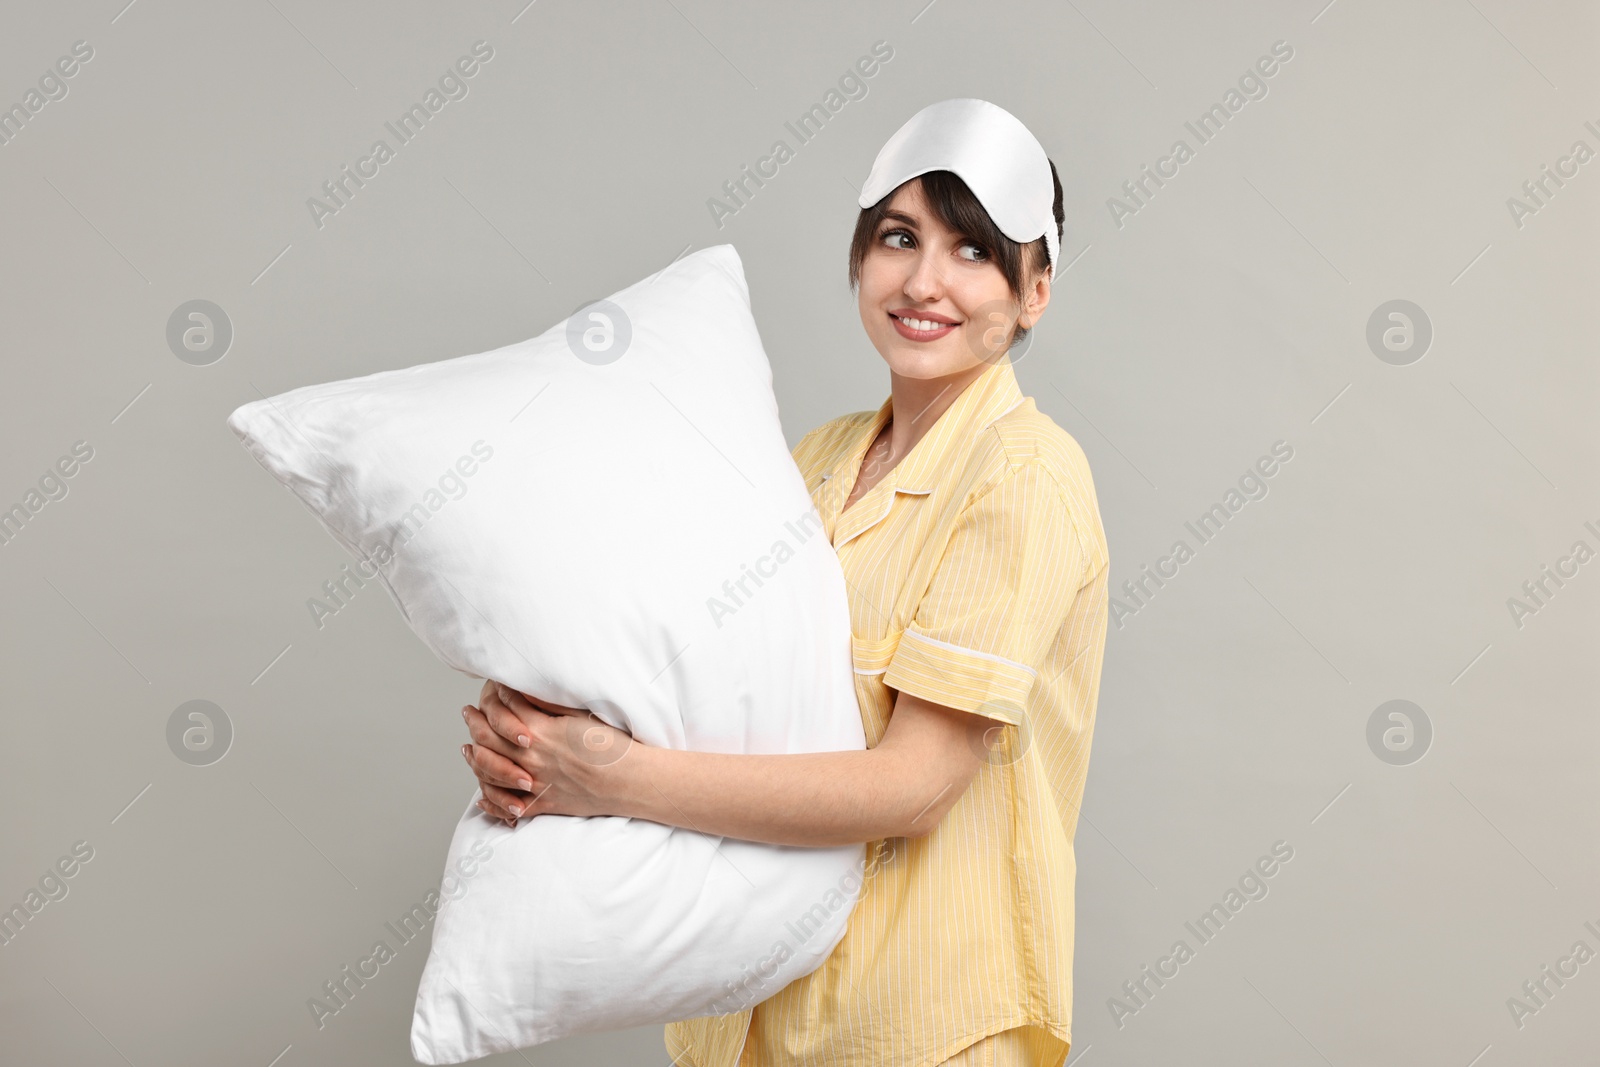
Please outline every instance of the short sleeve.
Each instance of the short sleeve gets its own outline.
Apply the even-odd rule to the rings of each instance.
[[[1009,470],[993,487],[968,505],[956,521],[943,556],[911,623],[903,633],[883,678],[886,686],[938,704],[1019,725],[1039,668],[1064,623],[1083,580],[1087,554],[1057,480],[1035,463]]]

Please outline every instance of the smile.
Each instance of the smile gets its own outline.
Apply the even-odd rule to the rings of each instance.
[[[960,324],[939,322],[931,320],[906,318],[890,314],[896,330],[902,336],[913,341],[930,341],[944,336],[957,328]]]

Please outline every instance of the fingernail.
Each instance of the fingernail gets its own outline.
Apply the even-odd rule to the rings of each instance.
[[[517,741],[519,745],[526,747],[530,745],[529,738],[525,735],[518,734]]]
[[[525,791],[531,790],[532,786],[531,780],[525,779],[518,779],[517,783],[519,788]]]
[[[515,804],[508,805],[508,809],[512,814],[514,816],[520,817],[522,813],[523,809],[519,806]]]
[[[462,707],[461,712],[464,720],[469,719],[469,713],[470,709],[467,705]]]
[[[463,745],[461,750],[465,759],[470,763],[471,745]]]

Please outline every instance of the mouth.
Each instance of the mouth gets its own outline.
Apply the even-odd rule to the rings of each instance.
[[[935,340],[944,336],[957,329],[960,324],[936,320],[889,314],[895,329],[901,336],[913,341],[924,342]]]

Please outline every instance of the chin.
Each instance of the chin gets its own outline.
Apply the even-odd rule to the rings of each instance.
[[[904,378],[923,379],[937,379],[968,371],[979,363],[958,342],[952,346],[930,346],[907,343],[896,335],[885,343],[884,358],[893,372]]]

